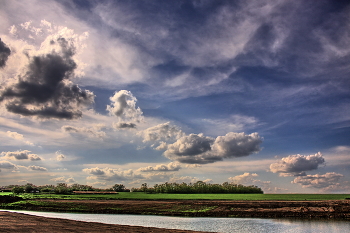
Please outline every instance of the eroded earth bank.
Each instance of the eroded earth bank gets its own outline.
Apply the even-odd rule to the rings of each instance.
[[[12,203],[5,208],[8,209],[41,211],[66,212],[95,213],[122,214],[164,215],[169,216],[209,217],[242,217],[265,218],[316,218],[339,219],[350,219],[350,200],[311,201],[246,201],[202,200],[64,200],[42,199],[36,199],[32,200],[22,201]]]

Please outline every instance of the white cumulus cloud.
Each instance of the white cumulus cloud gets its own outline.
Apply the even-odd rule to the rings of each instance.
[[[130,91],[124,90],[120,90],[119,92],[115,92],[113,96],[111,97],[110,98],[111,104],[107,106],[107,110],[112,116],[116,116],[122,121],[139,122],[143,119],[142,114],[143,114],[140,108],[136,106],[137,99],[136,98]]]
[[[140,179],[145,178],[139,174],[135,174],[132,169],[126,170],[107,168],[109,167],[103,168],[96,167],[94,168],[87,168],[83,169],[83,171],[93,176],[88,177],[87,179],[92,180],[94,180],[113,181],[118,182],[123,181],[136,179]]]
[[[19,151],[21,150],[18,151],[10,152],[2,152],[1,154],[2,158],[10,160],[26,160],[37,161],[42,159],[36,154],[29,153],[32,151],[26,150]]]
[[[145,130],[138,132],[138,135],[142,137],[143,138],[143,142],[165,140],[165,141],[173,139],[178,139],[183,136],[185,135],[183,131],[176,126],[170,124],[170,122],[167,122],[148,128]]]
[[[167,145],[166,150],[164,153],[165,157],[182,163],[197,164],[205,164],[223,160],[225,158],[230,158],[246,156],[261,151],[260,144],[262,143],[262,139],[256,132],[248,135],[244,133],[235,133],[231,132],[223,136],[218,136],[216,139],[199,134],[192,134],[179,138],[175,143]]]
[[[314,170],[318,169],[318,166],[324,164],[325,160],[320,152],[316,153],[317,154],[307,156],[298,154],[294,155],[290,155],[281,159],[281,161],[274,163],[270,165],[270,171],[274,173],[279,173],[283,176],[301,175],[305,175],[306,170],[307,171]]]
[[[173,171],[177,171],[181,169],[181,168],[180,164],[173,162],[172,162],[168,164],[161,164],[154,166],[150,166],[139,168],[138,171],[143,172],[149,172],[158,171],[162,172]]]
[[[344,190],[349,191],[350,189],[349,183],[345,184],[341,183],[340,179],[344,177],[344,175],[338,173],[332,172],[327,173],[322,175],[320,174],[301,176],[296,177],[292,182],[294,184],[298,184],[302,185],[303,188],[313,188],[320,189],[324,191],[333,191]]]
[[[28,166],[27,168],[28,170],[37,171],[47,171],[47,168],[33,165],[32,166]]]

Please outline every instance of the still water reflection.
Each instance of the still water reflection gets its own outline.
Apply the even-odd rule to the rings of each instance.
[[[24,213],[38,216],[49,217],[92,222],[97,222],[111,224],[116,224],[131,225],[162,228],[190,230],[214,232],[222,232],[226,233],[233,232],[245,233],[246,232],[253,233],[257,232],[262,233],[324,233],[340,232],[345,233],[350,232],[350,221],[337,221],[325,220],[321,221],[297,220],[267,219],[245,218],[197,218],[175,217],[159,216],[137,215],[119,215],[97,214],[83,214],[61,213],[45,212],[23,211],[10,211],[13,212]]]

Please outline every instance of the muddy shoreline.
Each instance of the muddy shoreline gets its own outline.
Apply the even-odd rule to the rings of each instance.
[[[74,232],[79,233],[94,232],[98,233],[103,232],[123,232],[138,233],[142,232],[146,233],[150,232],[155,233],[205,233],[198,231],[178,230],[174,229],[166,229],[150,227],[132,226],[126,225],[108,224],[88,222],[68,220],[64,219],[54,218],[48,218],[17,213],[5,212],[0,211],[0,224],[1,222],[0,231],[3,233],[25,233],[29,232],[36,233],[56,232],[63,233],[69,233]]]
[[[291,218],[314,219],[350,219],[350,200],[309,201],[252,201],[198,200],[72,200],[34,199],[29,201],[23,201],[18,204],[8,206],[2,209],[9,209],[39,211],[62,212],[90,213],[111,214],[157,215],[166,216],[206,217],[229,217],[270,218]]]

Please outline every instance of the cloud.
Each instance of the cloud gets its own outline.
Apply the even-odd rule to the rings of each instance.
[[[274,163],[270,165],[270,171],[274,173],[280,173],[280,175],[285,176],[290,176],[305,175],[306,170],[307,171],[314,170],[318,169],[318,166],[324,164],[325,160],[320,152],[319,152],[314,155],[310,155],[306,156],[298,154],[296,155],[290,155],[281,159],[281,161]]]
[[[236,184],[251,185],[265,186],[270,184],[272,182],[268,181],[263,181],[256,179],[259,175],[255,173],[251,173],[245,172],[244,174],[235,176],[234,177],[230,177],[227,179]]]
[[[21,76],[20,74],[16,83],[9,82],[4,86],[0,92],[0,102],[4,102],[7,110],[10,112],[24,116],[35,116],[44,119],[54,118],[61,119],[76,119],[82,116],[81,107],[90,105],[94,101],[94,97],[93,93],[87,90],[81,90],[78,86],[73,84],[69,79],[73,77],[76,64],[72,58],[75,52],[75,47],[63,38],[59,38],[55,41],[51,39],[50,44],[53,45],[58,44],[61,51],[52,50],[51,53],[29,57],[30,62],[26,68],[26,70]]]
[[[107,106],[107,110],[111,116],[117,116],[120,120],[125,121],[139,122],[143,119],[142,114],[143,114],[140,108],[136,106],[137,99],[133,95],[130,91],[124,90],[120,90],[119,92],[115,92],[113,96],[111,97],[110,98],[111,104]]]
[[[66,125],[65,125],[61,127],[61,128],[63,132],[67,132],[73,134],[77,134],[84,135],[89,137],[102,138],[106,137],[106,133],[100,130],[105,126],[103,125],[96,125],[93,127],[78,127]]]
[[[138,169],[137,171],[144,172],[152,172],[157,171],[161,172],[176,171],[180,170],[181,168],[180,164],[172,162],[168,164],[160,164],[153,167],[154,166],[143,167]]]
[[[221,156],[226,158],[233,157],[238,157],[247,156],[253,153],[257,153],[261,150],[260,145],[264,139],[257,134],[259,133],[253,133],[248,135],[244,133],[238,133],[230,132],[223,136],[218,136],[215,141],[213,145],[213,150]]]
[[[132,183],[132,184],[148,182],[160,182],[164,183],[164,182],[168,181],[174,176],[173,173],[165,172],[161,171],[163,172],[146,172],[142,174],[143,176],[143,178],[134,181],[130,183]]]
[[[14,164],[10,162],[6,161],[0,161],[0,172],[2,168],[3,169],[10,169],[14,170],[17,169],[17,166]]]
[[[114,123],[113,126],[115,129],[134,129],[136,128],[136,124],[132,123],[122,122],[118,122],[120,123]]]
[[[279,189],[281,188],[271,186],[271,181],[264,181],[257,179],[259,176],[259,175],[255,173],[251,173],[245,172],[244,174],[231,177],[228,178],[232,183],[246,185],[246,186],[250,185],[254,185],[259,187],[265,192],[275,193],[277,192],[286,191],[283,189]]]
[[[177,159],[181,162],[187,161],[188,158],[192,158],[195,156],[203,154],[206,152],[211,150],[211,145],[214,141],[214,139],[210,137],[207,137],[202,134],[189,134],[191,135],[181,137],[174,143],[167,146],[167,150],[164,153],[165,156],[171,159]],[[178,159],[180,158],[185,158],[183,159]]]
[[[63,177],[59,177],[51,179],[49,180],[54,181],[58,183],[74,183],[77,181],[73,180],[75,179],[71,177],[67,178],[64,176]]]
[[[17,140],[23,140],[23,135],[16,132],[6,131],[8,132],[6,132],[8,136]]]
[[[11,50],[7,46],[1,39],[0,37],[0,68],[3,68],[6,64],[6,62],[11,53]]]
[[[214,181],[211,179],[206,179],[202,181],[205,183],[212,183]]]
[[[199,164],[186,164],[186,168],[198,168],[203,166]]]
[[[21,151],[7,152],[2,152],[1,154],[2,158],[10,160],[25,160],[38,161],[42,159],[36,154],[30,154],[31,151],[25,150]]]
[[[230,158],[246,156],[261,151],[260,145],[263,139],[256,132],[248,135],[244,133],[235,133],[231,132],[223,136],[219,136],[215,139],[207,137],[202,134],[191,134],[180,138],[174,143],[168,145],[166,150],[163,155],[168,158],[182,163],[197,164],[205,164],[223,160],[225,158]]]
[[[154,141],[167,140],[174,139],[178,139],[183,136],[185,135],[183,131],[176,126],[174,126],[170,125],[170,122],[166,122],[146,129],[137,133],[137,134],[143,138],[143,142]]]
[[[236,114],[235,114],[226,119],[204,119],[200,120],[203,127],[208,128],[209,131],[220,132],[238,132],[246,130],[247,128],[251,128],[255,127],[260,124],[258,120],[254,117],[247,116]]]
[[[6,132],[8,136],[16,140],[23,141],[24,141],[25,144],[32,146],[34,146],[34,144],[32,142],[28,141],[26,141],[24,140],[24,136],[23,135],[16,132],[6,131],[8,132]]]
[[[28,166],[27,168],[28,170],[37,171],[47,171],[47,169],[43,167],[32,165],[33,166]]]
[[[196,177],[186,176],[183,176],[179,177],[173,177],[169,179],[169,182],[172,183],[183,183],[183,182],[188,184],[191,183],[195,183],[200,180],[200,179]]]
[[[312,188],[321,189],[324,191],[336,191],[342,188],[339,186],[341,186],[340,179],[345,176],[343,175],[338,173],[332,172],[327,173],[322,175],[318,174],[313,175],[299,176],[294,179],[291,183],[296,184],[300,184],[304,188]],[[347,189],[345,187],[345,186],[343,188]]]
[[[87,179],[92,180],[96,180],[111,181],[115,181],[115,182],[131,180],[136,179],[141,179],[145,178],[141,175],[135,174],[132,170],[132,169],[127,170],[113,169],[107,167],[105,168],[101,168],[98,167],[94,168],[87,168],[83,169],[83,171],[93,176],[88,177]]]
[[[254,173],[249,173],[247,172],[241,175],[239,175],[232,177],[227,178],[232,182],[238,184],[245,184],[249,183],[250,184],[254,183],[255,178],[258,177],[258,174]]]
[[[74,178],[71,177],[66,179],[66,183],[75,183],[76,182]]]
[[[56,159],[57,161],[61,161],[65,159],[67,157],[59,151],[56,151],[55,155],[56,153]]]

